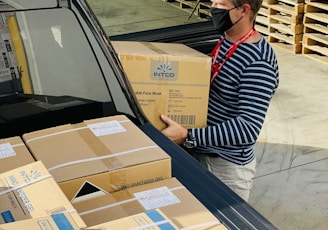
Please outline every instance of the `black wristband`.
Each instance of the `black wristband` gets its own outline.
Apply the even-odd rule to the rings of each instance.
[[[187,137],[183,144],[183,146],[190,149],[191,148],[195,148],[197,145],[196,139],[192,134],[192,129],[188,129]]]

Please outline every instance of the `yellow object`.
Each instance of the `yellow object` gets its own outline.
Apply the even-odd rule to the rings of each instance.
[[[20,73],[21,81],[23,89],[23,92],[27,94],[31,94],[32,92],[32,88],[27,64],[26,57],[22,41],[19,32],[17,21],[15,16],[9,16],[7,19],[7,23],[9,32],[12,40],[12,42],[14,49],[16,55],[17,63],[20,69]]]

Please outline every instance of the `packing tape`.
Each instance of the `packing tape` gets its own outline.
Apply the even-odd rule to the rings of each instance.
[[[25,144],[24,143],[20,143],[18,144],[11,144],[12,148],[13,147],[25,146]]]
[[[141,42],[143,45],[150,49],[159,54],[168,54],[168,53],[160,49],[153,44],[149,42]]]
[[[48,175],[41,176],[35,179],[28,181],[30,182],[21,183],[21,184],[4,190],[0,192],[0,196],[14,191],[15,190],[17,190],[25,187],[38,182],[52,177],[50,174],[46,174]]]
[[[121,201],[111,204],[105,205],[101,207],[89,210],[82,212],[79,213],[80,216],[87,215],[91,213],[97,212],[103,210],[113,207],[128,203],[135,201],[139,201],[138,200],[135,196],[134,198],[132,198]],[[172,191],[180,189],[187,189],[183,186],[179,186],[177,187],[169,188],[170,191]]]
[[[47,138],[49,137],[58,135],[70,132],[78,131],[80,129],[85,129],[89,127],[82,127],[80,128],[70,129],[68,130],[57,132],[49,134],[36,137],[28,139],[29,140],[25,140],[26,143],[33,142],[31,141],[36,141],[42,139]]]
[[[92,151],[94,153],[99,157],[106,156],[111,156],[109,161],[103,161],[103,164],[108,168],[118,168],[123,167],[123,163],[113,156],[112,153],[100,139],[96,137],[92,131],[83,123],[79,123],[72,126],[78,128],[77,132],[80,137],[87,145]],[[87,127],[87,129],[79,129],[83,127]],[[98,160],[104,160],[109,158],[105,158],[101,159],[101,158]],[[89,161],[85,161],[83,162],[87,162]]]
[[[189,230],[202,228],[207,227],[222,225],[222,224],[219,220],[217,221],[207,222],[200,224],[190,226],[179,229],[181,230]]]
[[[115,153],[108,155],[96,157],[88,158],[74,161],[68,162],[63,163],[52,167],[47,169],[50,171],[60,168],[65,167],[72,165],[88,162],[92,161],[101,160],[109,158],[114,157],[121,155],[129,154],[135,152],[147,149],[156,148],[160,148],[157,146],[148,146],[146,147],[138,148],[126,151]]]
[[[50,134],[38,136],[38,137],[31,138],[27,140],[24,141],[27,143],[41,139],[47,138],[53,136],[60,135],[65,133],[77,131],[85,129],[90,129],[86,126],[82,126],[80,127],[76,125],[75,124],[76,128],[69,129],[64,131],[56,132]],[[118,121],[119,123],[132,122],[129,120],[120,120],[122,121]]]

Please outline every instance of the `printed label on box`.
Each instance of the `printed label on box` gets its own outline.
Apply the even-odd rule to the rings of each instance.
[[[126,129],[117,121],[106,121],[108,122],[103,122],[94,124],[90,124],[88,125],[89,129],[93,132],[95,136],[102,136],[106,135],[119,133],[124,132],[126,132]]]
[[[10,210],[4,212],[3,213],[2,211],[1,216],[5,224],[6,223],[15,222],[15,220]]]
[[[181,202],[166,186],[158,188],[144,191],[136,193],[134,193],[134,195],[141,204],[146,210],[149,210],[158,208],[170,205],[176,204]]]
[[[0,144],[0,159],[16,156],[16,153],[13,148],[11,144],[9,143],[3,143],[5,144]]]
[[[56,224],[58,228],[58,229],[73,230],[75,229],[73,227],[67,218],[63,213],[58,213],[60,214],[55,214],[51,215],[52,218]]]

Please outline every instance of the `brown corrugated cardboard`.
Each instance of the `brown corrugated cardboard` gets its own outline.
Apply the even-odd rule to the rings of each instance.
[[[20,137],[16,136],[17,137],[12,137],[8,138],[0,139],[0,173],[5,172],[12,169],[31,163],[35,161],[22,140]]]
[[[147,212],[137,214],[123,218],[122,218],[87,228],[85,229],[92,230],[112,230],[135,229],[142,229],[163,230],[161,229],[169,230],[173,230],[178,229],[176,230],[180,229],[174,225],[171,220],[164,215],[160,210],[156,209],[155,210],[145,211]]]
[[[3,230],[79,230],[82,228],[81,227],[77,225],[72,217],[69,213],[60,213],[58,214],[51,214],[53,215],[38,218],[18,221],[5,224],[0,224],[0,229]]]
[[[75,203],[73,205],[87,225],[91,226],[99,224],[151,210],[158,209],[166,216],[179,228],[188,227],[196,227],[194,229],[221,229],[219,230],[226,229],[215,216],[210,212],[175,178],[171,178],[152,183],[130,188],[120,191]]]
[[[24,134],[23,138],[30,151],[37,160],[42,160],[45,165],[58,183],[64,192],[70,200],[74,198],[84,184],[87,183],[99,189],[109,192],[120,190],[129,187],[171,177],[171,157],[165,152],[126,117],[122,115],[107,117],[85,121],[82,123],[71,125],[69,124]]]
[[[0,204],[1,202],[0,211],[1,214],[0,219],[0,224],[8,223],[23,220],[42,217],[54,214],[69,212],[76,223],[79,227],[87,227],[83,221],[67,198],[61,190],[58,185],[40,160],[38,161],[0,174]]]
[[[112,41],[113,46],[118,54],[123,67],[135,93],[137,99],[143,111],[148,119],[157,129],[162,130],[166,126],[160,119],[160,114],[165,114],[186,128],[195,127],[205,127],[206,125],[211,63],[210,57],[182,44],[166,43],[134,42],[135,41]]]

